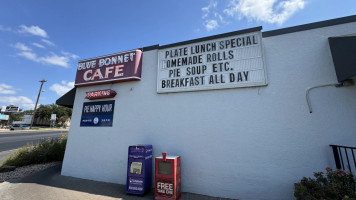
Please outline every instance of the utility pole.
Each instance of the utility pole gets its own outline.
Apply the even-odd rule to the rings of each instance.
[[[40,89],[38,95],[34,110],[31,122],[30,129],[32,129],[32,127],[36,111],[38,102],[39,100],[42,89],[42,87],[44,83],[44,82],[48,82],[44,79],[40,81],[41,83]]]

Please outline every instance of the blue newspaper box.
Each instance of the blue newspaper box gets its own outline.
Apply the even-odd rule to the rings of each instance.
[[[142,195],[146,192],[151,188],[152,180],[152,145],[138,145],[136,146],[129,146],[128,153],[128,158],[127,177],[126,192],[130,194],[135,194]]]

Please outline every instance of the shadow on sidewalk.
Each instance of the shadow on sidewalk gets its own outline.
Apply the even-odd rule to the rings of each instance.
[[[106,196],[114,198],[122,198],[123,200],[150,199],[154,199],[154,190],[152,189],[146,194],[144,196],[128,195],[126,193],[126,187],[125,185],[95,181],[77,178],[64,176],[60,175],[62,165],[60,164],[49,168],[45,170],[28,176],[20,179],[11,180],[7,182],[14,183],[34,183],[36,184],[65,189],[83,192],[91,194],[98,195]],[[189,193],[182,193],[182,200],[186,199],[193,200],[229,200],[224,198],[218,198],[195,194]]]

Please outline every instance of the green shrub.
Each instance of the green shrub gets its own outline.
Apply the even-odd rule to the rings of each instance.
[[[315,178],[309,178],[303,177],[301,181],[295,185],[294,196],[299,200],[340,200],[349,199],[356,200],[356,181],[354,175],[351,173],[338,169],[334,171],[330,168],[326,168],[326,175],[322,172],[315,172],[314,175]]]
[[[63,135],[58,139],[51,139],[45,140],[38,144],[34,146],[28,145],[21,148],[10,156],[8,159],[3,162],[2,166],[6,165],[19,167],[22,166],[33,164],[43,163],[55,161],[63,161],[64,154],[67,140],[67,136]]]

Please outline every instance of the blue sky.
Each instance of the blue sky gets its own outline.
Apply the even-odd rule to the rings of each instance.
[[[78,60],[114,53],[157,44],[163,45],[208,36],[259,26],[263,26],[263,31],[271,30],[352,15],[356,14],[356,0],[287,0],[283,1],[273,0],[200,0],[195,1],[181,0],[177,1],[167,0],[132,0],[128,1],[112,0],[103,1],[65,0],[36,0],[32,1],[24,0],[2,0],[0,6],[0,106],[15,104],[26,110],[33,109],[40,86],[40,80],[44,78],[48,81],[44,85],[39,104],[53,104],[58,98],[73,87]]]

